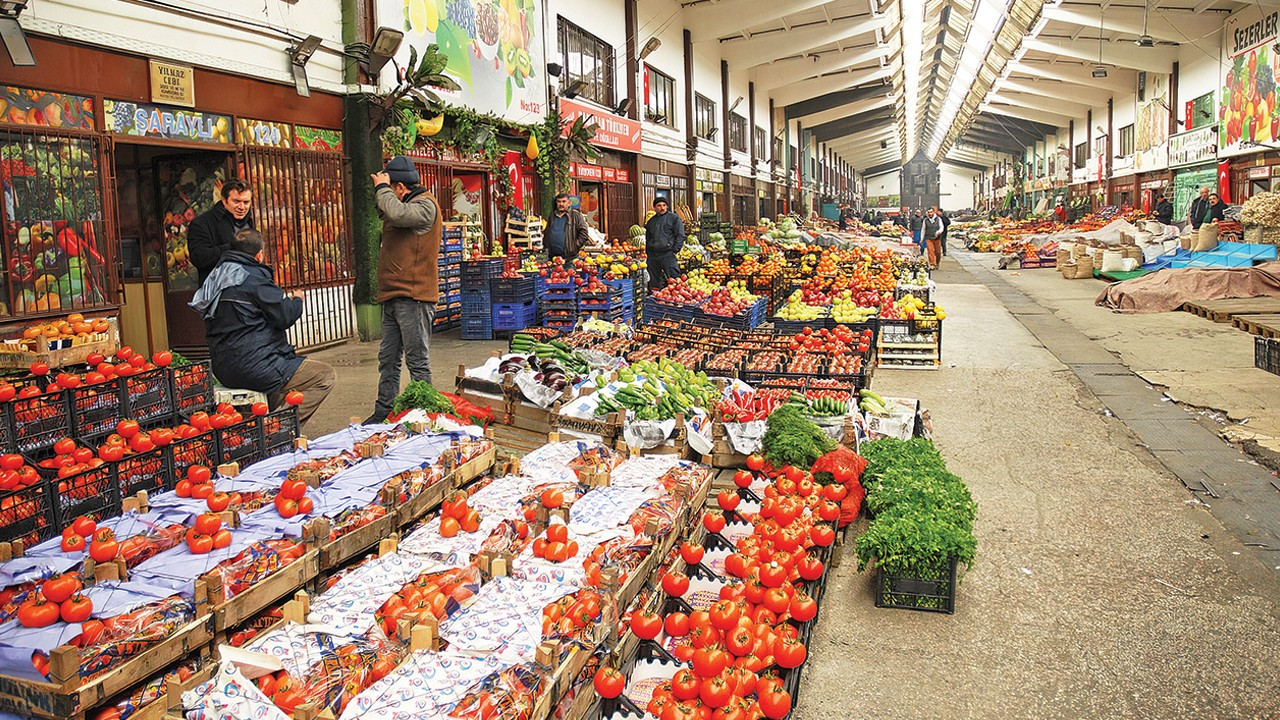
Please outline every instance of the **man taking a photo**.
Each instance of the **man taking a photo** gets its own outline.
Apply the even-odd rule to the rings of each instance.
[[[400,388],[402,358],[407,363],[412,381],[432,382],[428,345],[439,295],[439,255],[442,236],[442,219],[437,199],[420,184],[420,177],[413,163],[404,156],[394,156],[382,172],[371,175],[376,188],[376,204],[383,223],[378,272],[378,292],[376,299],[382,306],[382,340],[378,358],[380,377],[376,404],[367,424],[384,421],[390,413]]]
[[[561,257],[567,260],[574,259],[581,248],[589,244],[588,223],[580,211],[573,209],[568,195],[563,192],[555,196],[555,210],[547,225],[544,240],[549,257]]]
[[[233,178],[224,182],[221,188],[221,201],[192,221],[187,229],[188,249],[192,265],[197,269],[198,280],[202,284],[229,249],[233,240],[238,233],[255,228],[250,212],[252,201],[252,190],[244,180]]]

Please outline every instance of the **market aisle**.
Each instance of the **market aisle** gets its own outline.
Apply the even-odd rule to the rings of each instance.
[[[1276,690],[1280,654],[1279,583],[1204,510],[1196,507],[1176,479],[1160,471],[1119,422],[1101,415],[1101,405],[991,294],[948,259],[940,275],[939,299],[949,312],[941,372],[884,371],[875,375],[878,392],[920,397],[931,412],[936,439],[953,471],[967,480],[978,502],[978,561],[961,584],[954,617],[873,607],[871,574],[858,574],[852,548],[827,590],[796,717],[800,720],[849,717],[886,718],[963,717],[986,718],[1264,718],[1280,711]]]

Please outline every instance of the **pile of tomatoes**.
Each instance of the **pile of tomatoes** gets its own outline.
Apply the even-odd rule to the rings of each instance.
[[[535,538],[532,544],[532,552],[534,556],[555,563],[561,563],[577,556],[579,549],[578,543],[569,537],[568,525],[557,523],[548,526],[543,537]]]
[[[805,582],[819,580],[827,569],[817,553],[835,541],[834,522],[838,520],[845,488],[839,485],[819,486],[802,468],[786,467],[766,487],[759,511],[744,517],[754,528],[725,560],[726,585],[721,588],[719,599],[706,609],[660,615],[650,611],[633,613],[628,621],[630,630],[640,639],[687,638],[674,647],[675,658],[683,663],[670,679],[657,685],[645,710],[660,720],[782,720],[791,712],[792,698],[777,675],[795,671],[807,660],[807,648],[799,637],[799,625],[815,619],[818,603],[803,589]],[[602,697],[618,697],[624,690],[626,679],[617,669],[606,667],[596,673],[595,689]],[[690,587],[687,575],[668,571],[661,580],[663,592],[674,597],[684,596]],[[742,503],[738,492],[722,491],[716,501],[723,512],[736,512]],[[680,556],[688,565],[701,562],[705,548],[685,542],[680,548]],[[707,512],[702,521],[709,532],[719,532],[727,524],[722,512]],[[752,470],[736,472],[734,482],[740,488],[750,488],[756,479]]]
[[[228,547],[232,541],[232,535],[229,529],[225,528],[221,517],[214,512],[199,514],[191,527],[186,534],[186,542],[191,553],[196,555],[207,554],[213,550]]]
[[[421,623],[431,617],[443,621],[446,617],[452,600],[455,608],[463,605],[473,597],[479,586],[480,579],[477,568],[469,567],[434,573],[424,573],[392,595],[375,613],[375,617],[388,637],[395,638],[397,626],[401,618],[407,618],[416,623]]]
[[[791,338],[788,345],[792,351],[801,351],[809,353],[836,356],[855,353],[867,354],[876,334],[868,328],[857,332],[844,325],[837,325],[834,329],[822,328],[815,330],[806,326],[801,333]]]
[[[442,513],[440,519],[440,533],[442,537],[449,538],[455,537],[459,532],[474,533],[479,530],[482,517],[479,512],[469,506],[467,494],[460,492],[442,503]]]
[[[73,573],[66,573],[45,581],[33,595],[18,608],[17,617],[22,626],[28,628],[41,628],[50,626],[59,621],[70,623],[82,623],[88,620],[93,610],[92,601],[81,593],[82,586],[78,577]]]
[[[307,496],[308,486],[305,481],[297,479],[286,479],[282,484],[273,502],[277,511],[281,518],[288,519],[298,515],[309,515],[314,509],[314,501]]]

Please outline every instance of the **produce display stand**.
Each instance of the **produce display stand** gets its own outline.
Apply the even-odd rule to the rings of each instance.
[[[108,356],[112,355],[120,348],[118,320],[115,316],[102,316],[109,324],[107,330],[90,334],[84,337],[68,337],[50,338],[43,336],[30,339],[0,342],[0,372],[24,371],[36,363],[47,363],[52,370],[74,365],[84,364],[89,355],[99,353]]]
[[[878,367],[886,369],[935,370],[941,366],[942,340],[942,321],[935,320],[929,321],[893,321],[887,320],[881,322],[877,350],[879,358]]]

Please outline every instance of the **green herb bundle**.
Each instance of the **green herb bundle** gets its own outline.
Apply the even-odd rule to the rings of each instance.
[[[773,412],[768,418],[762,443],[766,460],[775,468],[791,465],[807,470],[822,456],[836,448],[836,443],[821,428],[805,417],[797,407],[784,405]]]
[[[941,455],[930,441],[921,439],[906,441],[887,439],[864,444],[860,452],[870,463],[863,476],[868,493],[866,503],[874,518],[867,532],[858,538],[855,545],[861,568],[865,567],[874,559],[881,570],[892,575],[928,579],[946,576],[952,558],[969,567],[975,558],[977,542],[973,532],[977,506],[963,480],[947,471]]]
[[[424,381],[415,381],[410,383],[400,395],[395,398],[393,406],[393,413],[399,413],[411,409],[419,409],[431,413],[454,413],[453,403],[429,383]]]

